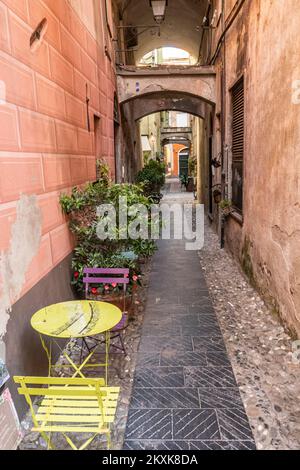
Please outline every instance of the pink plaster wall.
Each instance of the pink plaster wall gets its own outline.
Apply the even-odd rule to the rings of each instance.
[[[244,222],[242,226],[233,219],[229,220],[226,227],[227,246],[242,262],[255,285],[290,329],[300,337],[300,183],[300,153],[299,102],[293,102],[293,82],[300,79],[299,47],[298,43],[300,15],[299,2],[295,0],[246,0],[242,9],[226,36],[226,106],[226,143],[231,151],[231,98],[229,90],[241,75],[245,77],[245,144],[244,167]],[[231,0],[227,5],[227,14],[235,2]]]
[[[59,193],[69,191],[72,186],[96,179],[96,162],[93,127],[94,113],[101,118],[101,156],[107,159],[114,177],[113,104],[115,85],[115,75],[111,63],[104,53],[106,36],[102,30],[106,27],[103,10],[99,18],[100,32],[96,40],[67,0],[0,0],[0,78],[6,89],[6,101],[0,104],[0,251],[8,251],[10,242],[10,231],[16,216],[16,204],[22,194],[33,194],[37,196],[42,216],[42,237],[40,248],[27,273],[22,295],[26,292],[72,251],[72,239],[58,202]],[[30,51],[29,41],[33,30],[45,16],[48,22],[47,32],[39,48],[34,52]],[[92,132],[87,132],[86,102],[86,83],[89,91]],[[95,4],[92,0],[86,0],[91,7]],[[88,11],[93,14],[92,8]]]

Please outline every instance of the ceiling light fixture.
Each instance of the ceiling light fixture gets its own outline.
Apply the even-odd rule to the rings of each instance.
[[[155,19],[156,23],[160,24],[164,21],[166,8],[168,4],[168,0],[150,0],[150,6],[152,7],[154,19]]]

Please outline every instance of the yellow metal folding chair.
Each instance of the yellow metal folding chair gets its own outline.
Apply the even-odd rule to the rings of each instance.
[[[105,387],[104,379],[82,378],[24,377],[14,377],[14,381],[18,384],[18,393],[24,396],[30,408],[34,425],[32,431],[40,433],[45,440],[50,450],[55,448],[51,439],[51,433],[61,433],[73,450],[83,450],[99,435],[104,434],[107,438],[107,446],[109,450],[111,443],[111,433],[110,426],[114,422],[120,387]],[[76,446],[68,434],[87,433],[91,435],[80,447]],[[43,397],[37,409],[32,400],[37,396]]]

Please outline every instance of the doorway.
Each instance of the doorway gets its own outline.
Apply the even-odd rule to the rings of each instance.
[[[187,178],[189,171],[189,164],[188,166],[189,158],[189,152],[188,150],[184,150],[179,153],[179,177],[186,176]]]

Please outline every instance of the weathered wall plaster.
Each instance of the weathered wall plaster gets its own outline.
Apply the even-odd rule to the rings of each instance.
[[[105,55],[105,47],[111,45],[104,13],[105,3],[97,0],[0,0],[0,80],[5,86],[5,102],[0,101],[0,251],[7,251],[10,245],[11,227],[15,220],[17,202],[21,194],[35,194],[42,214],[42,238],[39,251],[29,268],[21,295],[27,292],[64,259],[70,254],[73,248],[73,242],[66,219],[62,213],[59,203],[60,193],[70,191],[71,186],[80,185],[96,179],[96,140],[99,145],[99,155],[109,164],[112,178],[115,172],[114,145],[114,108],[115,74],[113,62]],[[45,17],[48,25],[46,32],[35,51],[30,48],[30,39],[33,31]],[[89,109],[90,130],[87,115]],[[87,96],[90,104],[87,110]]]
[[[296,0],[246,0],[242,9],[226,36],[226,143],[231,154],[231,100],[230,89],[243,73],[245,82],[245,143],[244,166],[244,220],[242,225],[232,219],[227,223],[226,230],[227,247],[239,258],[252,281],[267,301],[272,304],[276,313],[280,315],[286,326],[296,335],[300,336],[300,159],[300,138],[299,115],[300,105],[293,103],[293,81],[300,78],[300,66],[297,47],[299,34],[300,12]],[[220,54],[217,65],[221,65],[223,58]],[[229,190],[230,186],[230,160],[229,162]]]
[[[0,279],[1,283],[0,296],[0,357],[5,359],[5,346],[2,340],[6,332],[6,328],[13,303],[20,295],[24,285],[26,273],[32,261],[38,252],[40,244],[42,231],[42,217],[36,195],[29,196],[23,195],[18,202],[16,208],[16,219],[11,228],[11,232],[10,245],[8,251],[0,253]]]

